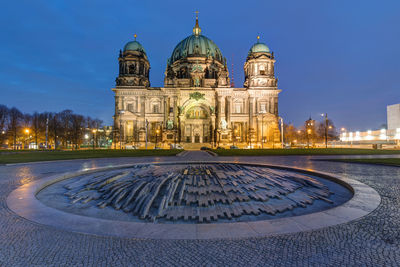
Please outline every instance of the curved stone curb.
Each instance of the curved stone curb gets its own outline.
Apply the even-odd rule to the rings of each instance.
[[[367,185],[352,179],[339,177],[333,174],[304,169],[295,168],[287,166],[247,163],[211,161],[207,162],[165,162],[156,164],[190,164],[199,163],[204,164],[211,163],[215,164],[226,163],[242,164],[288,170],[314,175],[342,184],[353,192],[353,198],[342,205],[324,211],[298,216],[259,221],[224,223],[180,224],[159,224],[108,220],[72,214],[46,206],[36,198],[36,194],[45,187],[56,182],[83,174],[133,166],[129,164],[108,167],[96,168],[78,172],[67,173],[46,178],[24,185],[11,192],[7,199],[7,205],[14,212],[20,216],[37,223],[69,231],[97,235],[130,238],[157,239],[212,239],[262,237],[274,235],[294,233],[313,230],[349,222],[361,218],[376,209],[380,203],[381,199],[378,193],[372,188]]]

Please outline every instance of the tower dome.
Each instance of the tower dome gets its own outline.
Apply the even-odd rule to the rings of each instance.
[[[150,64],[145,51],[143,47],[136,39],[137,35],[134,35],[134,40],[127,43],[124,47],[123,51],[120,51],[119,58],[119,74],[116,80],[116,86],[133,86],[146,87],[150,86],[149,77]]]
[[[198,22],[198,16],[196,16],[196,23],[193,29],[193,34],[187,37],[177,44],[173,51],[171,56],[169,60],[169,64],[171,64],[178,60],[189,57],[204,57],[208,58],[210,57],[223,64],[225,64],[225,60],[220,50],[216,44],[212,40],[201,34],[201,29]]]
[[[134,35],[135,39],[136,40],[132,41],[128,42],[124,47],[123,51],[125,52],[130,51],[135,51],[139,52],[146,53],[143,47],[136,39],[137,35],[136,34]]]
[[[271,52],[268,46],[264,43],[259,42],[260,36],[257,36],[257,43],[256,43],[250,48],[249,53],[269,53]]]

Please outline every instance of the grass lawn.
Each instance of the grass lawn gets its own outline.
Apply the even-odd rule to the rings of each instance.
[[[340,148],[324,148],[304,149],[298,148],[300,149],[217,149],[211,150],[220,156],[266,156],[289,155],[372,155],[395,154],[400,154],[400,150],[386,150],[364,149]]]
[[[370,164],[386,165],[393,166],[400,166],[400,158],[374,158],[370,159],[330,159],[325,161],[345,162],[351,163]]]
[[[177,154],[183,150],[89,150],[67,151],[6,151],[2,150],[0,154],[0,164],[29,162],[40,161],[62,160],[73,159],[101,158],[124,157],[158,156],[173,156]]]

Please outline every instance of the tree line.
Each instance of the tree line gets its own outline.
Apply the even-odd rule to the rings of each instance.
[[[46,148],[46,139],[47,141],[47,148],[51,148],[55,149],[62,148],[67,148],[78,149],[84,141],[84,136],[93,129],[98,129],[102,127],[103,121],[99,119],[95,119],[75,113],[71,110],[64,110],[58,113],[52,112],[44,112],[40,113],[36,112],[32,114],[22,112],[16,107],[9,108],[0,104],[0,146],[4,148],[6,147],[15,149],[28,148],[30,144],[34,144],[34,148]]]
[[[318,144],[323,144],[327,140],[328,142],[338,140],[339,136],[336,128],[332,120],[328,119],[327,121],[323,120],[321,122],[309,119],[302,126],[296,127],[292,124],[284,124],[284,139],[285,143],[294,146],[312,147]]]

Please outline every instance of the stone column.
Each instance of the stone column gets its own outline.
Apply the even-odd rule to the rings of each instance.
[[[141,108],[140,112],[142,117],[144,118],[145,117],[146,109],[145,111],[146,103],[146,98],[145,96],[141,96],[140,103],[141,101]]]
[[[169,112],[168,102],[168,98],[169,97],[165,96],[163,98],[164,115],[163,123],[165,129],[167,124]]]
[[[253,122],[254,110],[253,111],[254,105],[254,97],[250,97],[249,100],[249,126],[251,129],[254,128]]]
[[[217,129],[219,129],[222,118],[222,96],[217,96],[217,115],[216,113],[217,117],[217,126],[216,124]]]
[[[173,98],[173,118],[174,124],[176,127],[177,123],[178,109],[177,102],[177,98],[175,95]]]
[[[227,96],[226,99],[226,110],[225,115],[226,113],[226,119],[228,127],[230,126],[231,122],[231,96]]]

